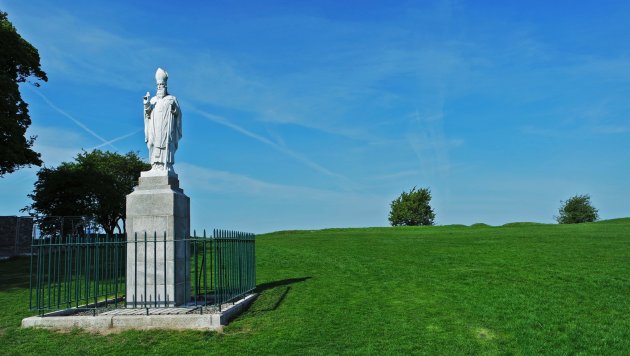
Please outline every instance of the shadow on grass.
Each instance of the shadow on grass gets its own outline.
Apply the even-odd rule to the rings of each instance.
[[[313,278],[309,276],[310,277],[292,278],[278,281],[270,282],[258,285],[255,289],[256,293],[260,293],[266,290],[271,289],[282,286],[286,286],[292,284],[306,281],[307,280]]]
[[[255,312],[267,312],[276,310],[284,301],[291,289],[292,284],[303,282],[313,277],[309,277],[293,278],[282,280],[261,284],[256,287],[255,292],[259,294],[256,305],[252,310]],[[279,288],[284,287],[286,288]]]

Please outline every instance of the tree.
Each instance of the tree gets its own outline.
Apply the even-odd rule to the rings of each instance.
[[[598,211],[591,203],[589,194],[577,195],[572,197],[566,201],[561,201],[561,206],[559,209],[559,215],[554,217],[559,224],[568,224],[588,222],[599,220]]]
[[[24,209],[40,220],[50,217],[59,216],[87,216],[92,218],[104,229],[107,234],[112,234],[117,227],[119,232],[126,232],[125,223],[125,209],[126,195],[132,192],[141,171],[150,169],[150,165],[142,161],[136,153],[132,152],[122,155],[105,151],[95,150],[91,152],[84,152],[77,155],[74,162],[63,162],[58,168],[41,168],[37,174],[38,178],[33,193],[28,195],[34,202]],[[119,224],[120,220],[123,224],[122,230]]]
[[[389,221],[392,226],[400,226],[404,225],[408,226],[427,225],[433,225],[434,223],[435,214],[429,204],[431,198],[431,194],[429,188],[422,188],[417,191],[415,186],[411,191],[402,193],[399,197],[392,201],[391,206],[391,210],[389,216]]]
[[[19,83],[25,82],[31,77],[47,82],[47,74],[40,69],[40,58],[37,49],[19,35],[12,23],[8,20],[7,13],[0,11],[0,72],[0,177],[7,173],[11,173],[22,167],[34,165],[41,166],[40,154],[31,149],[36,136],[25,137],[26,131],[31,123],[27,103],[23,101],[19,89]],[[40,87],[39,82],[32,82],[33,86]]]

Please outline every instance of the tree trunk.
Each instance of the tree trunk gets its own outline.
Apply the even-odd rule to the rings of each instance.
[[[114,234],[115,225],[115,221],[109,220],[106,224],[102,225],[105,230],[106,234],[108,237],[112,237]]]

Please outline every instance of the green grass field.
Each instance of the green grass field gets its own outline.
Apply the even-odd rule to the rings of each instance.
[[[16,259],[0,262],[0,354],[177,354],[234,353],[279,354],[395,353],[456,354],[628,354],[630,350],[630,218],[578,225],[554,225],[515,223],[498,228],[484,225],[464,226],[345,229],[280,232],[259,236],[257,242],[257,267],[260,296],[248,311],[231,323],[223,332],[130,331],[117,334],[98,335],[77,331],[63,333],[19,328],[21,319],[32,314],[28,309],[28,259]]]

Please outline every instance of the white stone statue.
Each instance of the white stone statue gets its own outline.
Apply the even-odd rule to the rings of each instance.
[[[168,94],[167,87],[168,73],[161,68],[158,68],[155,75],[157,86],[157,91],[156,96],[150,98],[149,91],[144,97],[144,111],[145,139],[149,152],[149,160],[152,168],[149,172],[144,172],[143,176],[151,176],[174,175],[173,164],[175,163],[174,156],[178,146],[178,142],[182,136],[182,114],[176,97]]]

